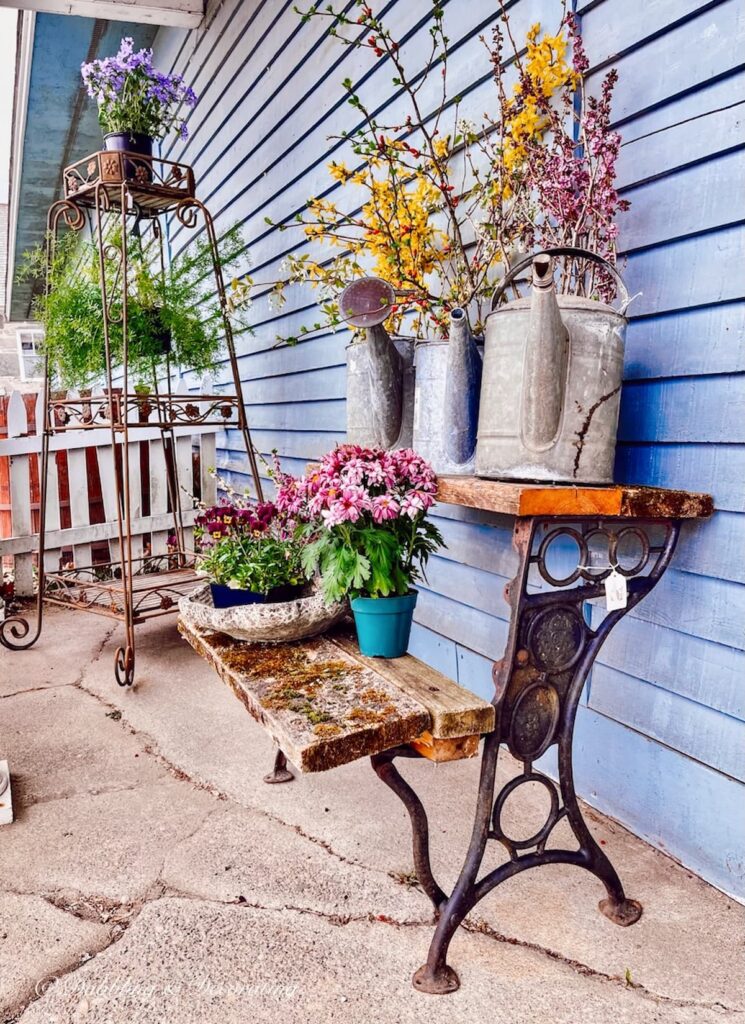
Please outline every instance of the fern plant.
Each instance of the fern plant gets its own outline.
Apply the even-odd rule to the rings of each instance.
[[[128,283],[127,324],[129,373],[135,385],[152,384],[162,371],[168,354],[177,365],[200,373],[215,370],[223,344],[223,321],[219,298],[214,285],[212,251],[205,233],[192,240],[162,273],[153,259],[153,254],[139,236],[128,239]],[[100,265],[97,245],[69,233],[55,243],[49,267],[49,288],[34,296],[33,315],[44,327],[43,353],[48,356],[55,380],[61,388],[88,388],[105,377],[106,365]],[[111,304],[109,343],[112,366],[121,366],[123,360],[122,299],[116,264],[107,262],[105,285]],[[234,225],[221,239],[217,260],[224,274],[231,275],[246,250],[239,226]],[[43,281],[46,273],[46,247],[38,246],[26,253],[18,275],[19,280]],[[236,327],[249,332],[245,311],[232,314]],[[121,240],[115,231],[107,240],[116,247]]]

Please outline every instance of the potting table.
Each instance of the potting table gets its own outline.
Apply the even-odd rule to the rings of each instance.
[[[310,641],[278,646],[240,643],[219,634],[201,635],[180,622],[182,634],[208,660],[280,746],[269,782],[289,781],[286,757],[302,772],[317,772],[369,755],[376,774],[403,800],[412,821],[415,870],[421,885],[433,904],[438,921],[426,963],[414,974],[413,985],[423,992],[447,993],[459,988],[458,976],[446,962],[450,939],[468,912],[496,886],[526,869],[559,862],[585,868],[603,881],[607,896],[598,905],[602,913],[617,925],[632,925],[642,914],[641,904],[627,897],[614,867],[592,836],[582,816],[574,788],[572,764],[573,727],[582,688],[599,649],[614,625],[653,589],[672,559],[682,519],[709,517],[714,507],[710,496],[654,488],[542,486],[485,481],[476,478],[448,477],[439,480],[438,501],[514,516],[513,544],[518,556],[517,572],[504,591],[511,613],[506,651],[493,668],[495,693],[490,705],[409,655],[392,661],[362,657],[347,628]],[[475,818],[470,845],[458,881],[449,896],[437,885],[430,865],[427,818],[420,800],[394,766],[396,757],[424,756],[440,762],[475,755],[480,734],[485,734]],[[529,838],[512,838],[502,827],[504,801],[517,789],[530,781],[545,787],[551,803],[545,823]],[[495,794],[497,756],[503,742],[523,768]],[[578,842],[579,849],[546,849],[550,833],[565,818]],[[503,844],[509,859],[478,879],[488,839]],[[535,768],[534,762],[554,744],[558,747],[558,782]],[[596,602],[590,622],[586,616],[587,602]]]

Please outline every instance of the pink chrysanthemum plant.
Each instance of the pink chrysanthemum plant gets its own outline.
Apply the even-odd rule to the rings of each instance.
[[[319,575],[325,600],[329,604],[347,597],[386,597],[407,595],[415,582],[422,578],[429,556],[444,543],[438,528],[426,517],[435,500],[436,478],[430,466],[412,449],[390,451],[344,444],[325,455],[318,466],[300,479],[283,474],[277,464],[274,475],[277,489],[275,500],[278,509],[299,522],[298,532],[306,542],[300,557],[307,577]]]

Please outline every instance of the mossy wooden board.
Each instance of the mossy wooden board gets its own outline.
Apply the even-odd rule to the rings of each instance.
[[[606,516],[612,518],[708,518],[713,512],[714,506],[710,495],[662,488],[621,485],[596,486],[546,485],[486,480],[475,477],[444,476],[438,479],[437,499],[442,502],[517,516]]]
[[[223,634],[199,634],[180,621],[179,630],[185,638],[213,667],[251,714],[270,734],[296,768],[302,772],[323,771],[413,740],[430,727],[430,716],[424,708],[370,668],[366,667],[324,637],[293,644],[252,644],[231,639]]]
[[[494,727],[494,708],[411,656],[391,661],[366,659],[353,649],[351,638],[344,632],[300,642],[274,645],[245,643],[219,633],[200,633],[180,620],[179,629],[186,640],[220,675],[255,719],[264,727],[300,772],[321,772],[357,759],[426,737],[422,755],[438,761],[475,756],[479,734]],[[472,736],[476,743],[464,742]]]

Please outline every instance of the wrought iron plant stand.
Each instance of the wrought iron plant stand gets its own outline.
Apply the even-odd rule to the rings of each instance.
[[[45,359],[43,400],[44,424],[41,447],[38,576],[35,627],[19,615],[0,621],[0,642],[12,651],[30,648],[42,633],[44,601],[109,616],[124,622],[125,638],[115,655],[115,676],[121,687],[133,684],[135,664],[135,626],[151,617],[176,612],[180,594],[192,587],[195,580],[193,554],[186,546],[175,438],[177,429],[215,425],[238,428],[244,443],[257,497],[262,498],[261,483],[242,398],[240,379],[213,221],[204,204],[196,197],[194,175],[190,166],[139,154],[102,151],[71,165],[64,170],[64,196],[49,208],[47,224],[48,268],[61,226],[78,233],[88,227],[98,250],[102,298],[102,318],[105,344],[106,390],[102,397],[54,398],[49,362]],[[177,394],[172,390],[172,363],[167,355],[165,380],[147,397],[149,416],[140,416],[142,396],[130,388],[128,360],[128,305],[131,280],[128,239],[146,232],[161,273],[165,273],[164,217],[173,217],[186,228],[195,228],[201,218],[210,245],[214,278],[235,394]],[[109,429],[112,453],[116,453],[114,477],[118,556],[107,563],[49,572],[45,565],[45,533],[51,436],[66,430]],[[139,427],[159,428],[166,457],[166,482],[175,543],[168,553],[134,556],[130,445]],[[114,324],[122,335],[122,365],[113,365],[111,335]]]
[[[568,864],[584,868],[599,878],[607,892],[598,909],[615,924],[628,927],[639,919],[643,907],[628,897],[612,864],[593,837],[581,813],[574,787],[572,745],[575,717],[585,681],[600,648],[614,625],[652,590],[671,561],[680,528],[679,515],[711,515],[711,501],[707,497],[666,492],[682,500],[704,498],[701,509],[625,512],[628,518],[562,516],[560,520],[529,516],[515,518],[512,543],[519,557],[517,574],[504,591],[511,610],[508,639],[504,657],[493,666],[495,730],[485,736],[472,837],[461,872],[450,896],[436,883],[430,863],[427,815],[417,795],[395,768],[395,757],[416,755],[407,745],[372,756],[374,772],[403,800],[412,821],[416,875],[434,906],[437,923],[426,963],[414,974],[413,985],[422,992],[445,994],[459,988],[459,977],[446,961],[450,940],[468,913],[492,890],[520,872],[547,864]],[[544,786],[550,799],[546,821],[532,836],[517,839],[508,835],[501,818],[508,797],[527,782]],[[613,571],[623,577],[628,590],[625,607],[608,611],[600,623],[589,623],[585,616],[586,602],[605,597],[606,582]],[[523,768],[496,793],[497,758],[502,742]],[[550,549],[562,539],[576,544],[577,555],[563,574],[550,567]],[[507,851],[507,861],[478,878],[488,841],[497,840]],[[555,826],[565,818],[577,842],[577,849],[548,846]],[[536,769],[534,762],[554,744],[558,749],[558,781]],[[472,504],[458,494],[458,478],[443,478],[440,487],[440,500]],[[486,490],[512,487],[478,481]],[[550,497],[551,487],[540,492]]]

